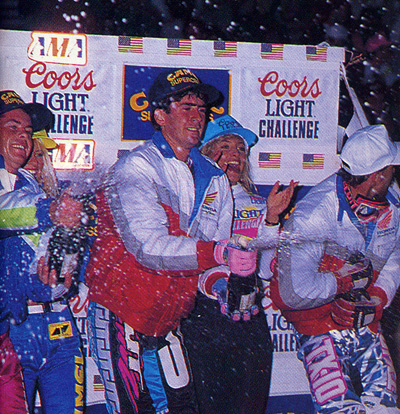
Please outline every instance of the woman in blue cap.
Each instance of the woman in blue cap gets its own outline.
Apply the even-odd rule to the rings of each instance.
[[[208,270],[200,276],[195,308],[189,317],[182,323],[182,329],[191,362],[199,405],[201,414],[206,414],[228,412],[232,414],[264,414],[269,392],[273,351],[269,330],[264,313],[260,312],[263,287],[262,279],[269,279],[271,275],[269,266],[273,249],[261,251],[257,273],[245,278],[232,274],[227,266],[221,266]],[[279,216],[288,206],[297,183],[292,182],[284,191],[279,191],[279,182],[275,183],[267,200],[258,194],[249,174],[249,148],[257,142],[257,137],[251,130],[244,128],[231,116],[225,115],[208,124],[202,144],[201,152],[215,161],[226,174],[231,186],[235,207],[234,219],[231,242],[244,246],[251,240],[261,238],[272,246],[279,233]]]

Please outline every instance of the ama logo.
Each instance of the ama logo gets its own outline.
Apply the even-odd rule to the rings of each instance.
[[[75,140],[71,139],[67,140],[60,139],[56,139],[57,144],[57,148],[53,151],[52,160],[55,170],[93,170],[94,166],[93,158],[94,156],[94,140]]]
[[[70,34],[43,32],[32,32],[31,36],[32,40],[28,48],[28,57],[32,60],[39,62],[53,63],[58,64],[68,64],[84,66],[87,62],[87,40],[85,35],[81,34]]]

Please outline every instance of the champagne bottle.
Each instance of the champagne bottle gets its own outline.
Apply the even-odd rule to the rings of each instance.
[[[85,252],[87,246],[88,232],[89,227],[94,225],[95,216],[94,193],[80,195],[76,198],[83,203],[81,223],[78,227],[70,228],[62,226],[55,227],[50,238],[47,250],[48,263],[50,270],[55,269],[58,283],[65,283],[65,275],[68,273],[72,274],[72,285],[68,293],[67,298],[73,297],[78,292],[79,274]]]
[[[230,313],[236,310],[242,312],[246,310],[250,310],[253,305],[255,305],[256,300],[256,296],[258,291],[257,287],[256,274],[254,273],[248,276],[241,276],[231,273],[229,277],[227,286],[228,292],[228,308]]]
[[[54,230],[49,241],[48,251],[49,259],[48,263],[49,263],[50,270],[56,269],[57,279],[59,283],[64,283],[66,273],[74,273],[77,268],[79,261],[79,257],[81,242],[80,227],[72,229],[58,225]]]

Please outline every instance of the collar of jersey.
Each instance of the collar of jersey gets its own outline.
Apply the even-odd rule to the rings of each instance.
[[[191,149],[189,156],[193,162],[193,167],[197,174],[207,176],[219,176],[223,175],[223,171],[219,168],[215,166],[210,162],[205,159],[205,158],[200,152],[197,147]],[[170,145],[160,131],[154,133],[152,138],[153,142],[158,149],[165,158],[176,158],[175,154],[172,149]]]

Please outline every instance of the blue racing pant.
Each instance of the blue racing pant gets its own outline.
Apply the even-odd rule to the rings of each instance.
[[[72,314],[67,306],[61,312],[49,311],[40,312],[41,305],[35,305],[35,314],[29,314],[26,320],[19,325],[11,325],[10,332],[10,338],[19,357],[22,365],[25,385],[30,412],[34,412],[36,392],[39,391],[43,414],[76,414],[84,412],[84,362],[81,350],[81,344],[79,334],[74,322]]]

